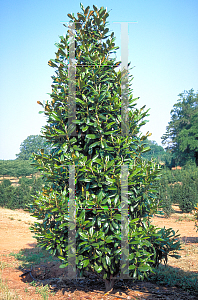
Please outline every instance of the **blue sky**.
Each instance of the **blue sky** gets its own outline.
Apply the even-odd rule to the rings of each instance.
[[[150,108],[149,122],[141,128],[143,133],[148,131],[152,133],[151,139],[161,145],[161,136],[165,133],[170,117],[170,112],[178,98],[178,94],[184,91],[193,88],[196,93],[198,89],[198,0],[151,0],[93,1],[81,0],[85,9],[88,5],[93,9],[93,4],[99,7],[104,6],[110,13],[108,20],[110,30],[115,32],[116,46],[121,47],[121,25],[113,22],[137,21],[137,23],[129,24],[129,60],[134,67],[130,74],[134,76],[132,88],[134,97],[140,97],[137,103],[138,108],[146,104],[146,109]],[[47,93],[51,93],[51,78],[54,69],[48,66],[49,59],[54,59],[56,48],[54,44],[59,41],[59,36],[65,34],[67,30],[62,23],[70,21],[66,14],[81,12],[80,1],[52,0],[36,0],[32,1],[22,0],[17,1],[10,0],[1,2],[0,17],[0,64],[1,68],[0,77],[0,159],[15,159],[20,150],[20,144],[30,135],[40,134],[41,127],[45,125],[45,119],[43,114],[37,114],[41,109],[37,102],[51,99]],[[121,60],[121,54],[120,49],[117,53],[117,60]]]

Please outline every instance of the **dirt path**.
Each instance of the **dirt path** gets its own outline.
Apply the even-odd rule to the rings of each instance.
[[[26,248],[34,247],[36,245],[36,241],[33,237],[29,229],[29,228],[34,221],[35,218],[30,216],[27,212],[25,212],[22,210],[17,210],[13,211],[8,209],[0,208],[0,251],[4,250],[4,251],[8,250],[9,251],[19,250],[25,247]]]
[[[34,219],[28,213],[21,210],[12,211],[7,209],[0,208],[0,264],[4,266],[1,276],[4,282],[6,279],[8,287],[18,295],[18,299],[27,300],[47,299],[51,300],[72,299],[108,299],[112,300],[119,299],[169,299],[173,300],[178,299],[198,299],[177,288],[164,287],[147,282],[131,284],[129,289],[124,289],[123,286],[117,286],[113,295],[104,295],[104,287],[103,282],[97,282],[93,275],[89,277],[86,282],[78,282],[78,287],[72,282],[62,284],[62,288],[58,288],[55,296],[51,295],[47,298],[38,293],[38,289],[26,283],[33,280],[27,277],[23,278],[19,276],[24,273],[18,267],[21,263],[13,257],[9,255],[11,251],[17,253],[22,249],[30,249],[35,250],[36,242],[31,233],[29,228]],[[198,272],[198,234],[194,227],[194,223],[190,214],[181,214],[177,207],[174,207],[176,211],[171,218],[167,219],[156,215],[153,219],[153,224],[159,227],[173,228],[176,232],[178,228],[182,239],[185,242],[184,247],[180,254],[182,259],[177,260],[173,258],[169,258],[168,265],[173,267],[180,268],[185,271]],[[60,269],[52,264],[48,264],[52,277],[60,277]],[[4,300],[1,296],[0,292],[0,300]],[[56,283],[53,288],[57,288]]]

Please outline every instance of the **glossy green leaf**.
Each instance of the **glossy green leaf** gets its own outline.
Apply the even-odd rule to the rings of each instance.
[[[138,267],[138,270],[141,272],[146,272],[150,270],[149,266],[145,265],[143,266]]]
[[[95,139],[96,137],[96,135],[94,134],[88,134],[85,136],[89,139]]]
[[[89,230],[89,232],[92,238],[93,234],[93,228],[92,226]]]
[[[88,239],[87,235],[85,233],[81,232],[79,232],[79,234],[82,238],[87,239]]]
[[[62,264],[58,267],[61,268],[65,268],[69,265],[67,264]]]
[[[81,181],[86,182],[91,182],[93,180],[89,178],[85,178]]]
[[[142,152],[143,153],[150,151],[150,147],[147,147],[143,149]]]
[[[109,257],[107,256],[106,255],[106,259],[107,265],[109,265],[110,267],[111,262]]]
[[[96,146],[97,145],[99,145],[99,142],[96,142],[92,144],[88,147],[91,148],[92,148]],[[98,156],[97,155],[97,157],[98,157]],[[92,160],[93,162],[93,159]]]
[[[95,269],[97,272],[98,273],[99,273],[103,270],[102,266],[100,266],[96,265],[95,268]]]
[[[112,219],[112,224],[115,229],[118,229],[119,227],[117,223],[115,223]]]
[[[84,132],[90,127],[86,126],[82,128],[83,133]]]
[[[87,267],[89,263],[89,259],[83,261],[83,266],[86,267]]]

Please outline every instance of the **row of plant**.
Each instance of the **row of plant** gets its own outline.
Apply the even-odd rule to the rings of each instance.
[[[163,177],[167,179],[169,184],[171,183],[172,184],[179,182],[181,182],[187,177],[194,181],[198,180],[198,169],[195,163],[187,163],[180,169],[172,170],[167,167],[164,167],[163,172]]]
[[[173,211],[172,206],[174,204],[178,204],[180,209],[184,213],[188,213],[192,212],[195,208],[198,202],[198,170],[195,165],[187,165],[181,170],[170,170],[165,168],[162,173],[161,179],[159,182],[159,199],[163,208],[163,210],[166,216],[169,217]]]
[[[158,196],[166,216],[169,217],[173,211],[172,208],[172,204],[179,204],[180,209],[185,213],[193,212],[192,211],[198,202],[198,170],[195,165],[187,165],[181,170],[170,170],[167,168],[163,169],[161,179],[159,182],[159,191]],[[36,191],[40,191],[42,188],[42,181],[41,177],[37,179],[34,177],[30,179],[23,177],[18,180],[20,185],[16,187],[12,186],[10,180],[4,179],[0,185],[0,205],[9,208],[25,208],[27,203],[31,202],[31,194],[35,195]],[[27,166],[25,166],[25,173],[27,170]]]
[[[19,186],[15,186],[11,185],[11,181],[7,179],[4,179],[2,183],[0,185],[0,206],[3,207],[11,209],[27,209],[27,205],[32,201],[32,197],[35,195],[37,191],[41,191],[42,189],[42,184],[43,182],[41,177],[37,178],[33,177],[32,179],[27,179],[29,178],[22,177],[19,181]]]
[[[29,160],[25,160],[17,159],[15,160],[0,160],[0,177],[8,176],[13,177],[29,176],[29,175],[37,173],[39,171],[32,166],[30,161]]]

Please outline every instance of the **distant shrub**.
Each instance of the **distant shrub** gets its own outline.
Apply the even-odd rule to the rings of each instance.
[[[181,211],[187,213],[192,212],[195,206],[198,201],[198,168],[193,164],[189,164],[185,166],[180,170],[178,169],[174,170],[170,170],[166,167],[162,172],[162,177],[160,181],[161,190],[160,195],[162,201],[163,209],[167,216],[170,215],[171,211],[170,206],[173,206],[170,204],[179,204]],[[166,186],[169,185],[169,188]]]
[[[23,176],[29,176],[29,175],[37,173],[38,171],[36,168],[31,165],[31,161],[26,160],[28,161],[19,160],[15,159],[17,160],[0,160],[0,175],[3,176],[7,175],[8,176],[18,177]]]
[[[23,182],[19,186],[15,188],[14,199],[13,207],[16,208],[20,208],[25,209],[28,203],[30,202],[31,198],[30,194],[30,189],[29,185],[28,185]]]
[[[194,182],[190,181],[189,182],[189,178],[186,178],[183,182],[179,199],[179,206],[182,212],[185,213],[190,213],[195,208],[196,204],[198,201],[196,186]]]
[[[197,193],[198,195],[198,176],[195,180],[195,185]]]
[[[11,185],[6,187],[1,184],[0,191],[1,189],[0,195],[1,193],[0,202],[0,206],[12,209],[13,207],[14,198],[14,194],[15,188],[12,186]]]
[[[34,180],[29,178],[23,177],[19,179],[19,184],[25,183],[27,185],[33,185],[31,184],[35,181]]]
[[[170,190],[171,190],[168,184],[168,180],[166,178],[162,178],[160,183],[159,190],[159,194],[160,206],[162,209],[165,215],[165,217],[170,217],[173,212],[172,205],[171,197],[170,194]]]
[[[31,179],[25,178],[21,178],[19,182],[21,184],[20,185],[16,187],[11,185],[11,184],[10,180],[6,179],[4,179],[2,183],[0,185],[0,207],[4,207],[10,209],[26,209],[28,205],[32,200],[32,197],[38,192],[42,190],[42,185],[43,183],[42,178],[35,178]]]
[[[11,182],[9,179],[3,179],[2,183],[1,183],[4,188],[9,187],[7,186],[11,186],[12,183]]]
[[[170,185],[170,196],[172,204],[179,204],[181,196],[182,191],[180,190],[182,189],[181,184],[177,183],[173,185]]]
[[[167,190],[166,189],[163,193],[162,191],[161,198],[162,202],[161,203],[162,208],[165,215],[165,217],[168,217],[166,218],[170,217],[173,212],[171,199],[169,194]]]
[[[42,190],[43,185],[43,181],[42,177],[36,178],[38,179],[34,178],[33,180],[31,192],[31,197],[36,196],[36,194]]]

